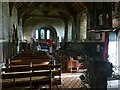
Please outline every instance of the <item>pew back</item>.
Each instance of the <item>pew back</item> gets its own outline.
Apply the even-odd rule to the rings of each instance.
[[[31,89],[34,85],[40,85],[38,84],[43,85],[49,85],[49,89],[51,89],[51,75],[52,75],[51,71],[51,67],[46,65],[46,67],[47,67],[49,68],[45,68],[41,66],[40,66],[41,68],[39,70],[34,68],[35,67],[25,67],[27,66],[23,67],[12,67],[4,69],[3,69],[2,73],[3,71],[2,76],[2,87],[5,88],[13,87],[24,86],[30,86]]]

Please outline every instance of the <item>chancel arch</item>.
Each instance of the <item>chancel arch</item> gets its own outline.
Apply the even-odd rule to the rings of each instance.
[[[32,37],[36,39],[37,40],[42,43],[44,41],[50,40],[48,39],[55,41],[53,42],[57,42],[57,38],[56,40],[57,36],[57,33],[54,27],[50,26],[42,26],[44,27],[40,27],[36,28]]]

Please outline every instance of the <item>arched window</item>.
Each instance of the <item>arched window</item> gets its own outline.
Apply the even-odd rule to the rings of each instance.
[[[36,39],[40,38],[39,37],[39,31],[37,30],[36,29],[35,34]]]
[[[40,40],[41,39],[52,39],[53,41],[54,37],[54,33],[50,28],[46,27],[44,28],[40,28],[35,30],[35,34],[34,34],[36,39]]]
[[[68,24],[68,31],[67,40],[69,43],[72,39],[72,21],[69,21]]]
[[[41,39],[45,39],[45,30],[43,29],[40,30],[40,35]]]
[[[88,14],[84,13],[81,15],[80,24],[80,40],[85,40],[87,35],[86,36],[87,32],[87,15]]]
[[[50,30],[47,30],[47,39],[50,39]]]

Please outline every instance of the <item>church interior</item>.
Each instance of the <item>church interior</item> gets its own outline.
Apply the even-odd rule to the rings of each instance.
[[[8,2],[0,1],[0,68],[1,72],[0,85],[1,90],[16,90],[14,89],[23,90],[119,90],[120,86],[120,62],[119,64],[120,56],[120,1],[112,2],[41,2],[29,1],[21,2],[20,0],[16,0],[13,2]]]

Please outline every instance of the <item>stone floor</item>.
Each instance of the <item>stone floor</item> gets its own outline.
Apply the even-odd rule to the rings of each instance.
[[[83,83],[81,81],[79,77],[81,77],[79,76],[83,74],[81,73],[63,73],[61,76],[61,82],[62,82],[60,86],[58,87],[63,88],[70,88],[68,89],[73,88],[82,88],[83,87]]]
[[[80,80],[79,76],[83,74],[80,72],[77,73],[62,73],[61,76],[61,85],[58,85],[58,87],[54,85],[53,87],[52,85],[52,90],[86,90],[85,86],[86,88],[86,86],[89,87],[87,85],[83,85],[85,84]],[[107,88],[108,86],[107,90],[120,90],[120,80],[112,80],[108,81],[108,85]],[[4,89],[7,90],[32,90],[29,88],[10,88],[8,89]],[[37,89],[32,89],[35,90],[42,90],[39,88]]]
[[[120,90],[120,80],[110,80],[108,81],[107,90]]]
[[[84,87],[84,86],[79,77],[82,73],[62,73],[61,76],[61,85],[56,86],[54,85],[52,86],[52,90],[78,90],[76,89],[81,90],[86,90],[82,88]],[[15,88],[3,89],[6,90],[30,90],[30,88],[29,87],[23,88],[19,87],[21,88]],[[43,90],[39,88],[37,89],[32,89],[35,90]]]

